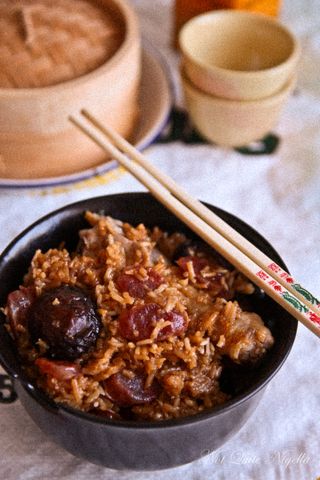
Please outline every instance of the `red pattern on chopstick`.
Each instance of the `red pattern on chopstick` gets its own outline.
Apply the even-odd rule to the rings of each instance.
[[[272,277],[263,270],[259,269],[256,273],[257,277],[263,281],[266,285],[270,286],[285,300],[293,306],[296,310],[298,312],[303,315],[306,319],[311,321],[315,325],[320,329],[320,316],[311,310],[304,304],[295,297]],[[268,267],[277,270],[277,273],[282,272],[281,274],[282,278],[287,278],[288,283],[293,283],[294,281],[287,272],[283,271],[277,264],[274,263]]]
[[[292,289],[296,292],[308,302],[315,307],[320,312],[320,301],[315,297],[307,290],[300,285],[289,273],[285,271],[278,265],[274,262],[273,262],[267,266],[271,271],[277,274],[278,276],[286,281],[288,285],[292,286]]]

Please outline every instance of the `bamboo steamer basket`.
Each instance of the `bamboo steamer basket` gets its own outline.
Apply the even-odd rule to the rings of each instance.
[[[61,61],[57,58],[58,68],[53,67],[52,85],[23,87],[26,72],[16,76],[15,83],[19,82],[22,86],[5,85],[10,75],[5,78],[6,68],[2,54],[2,66],[0,78],[0,178],[22,179],[41,178],[68,174],[93,167],[106,160],[105,154],[70,123],[68,117],[83,108],[90,110],[100,119],[127,138],[133,133],[138,115],[138,101],[141,67],[141,49],[138,22],[134,12],[125,0],[97,0],[93,2],[94,8],[105,9],[123,30],[120,45],[112,56],[96,68],[92,68],[93,63],[88,56],[88,72],[79,72],[79,57],[73,56],[72,45],[93,40],[84,38],[86,32],[80,31],[79,40],[71,42],[77,34],[76,28],[70,32],[70,42],[64,31],[65,38]],[[62,65],[65,51],[72,63],[74,78],[57,79],[57,69],[67,72],[69,65]],[[26,37],[28,33],[28,17],[23,19]],[[46,83],[50,82],[50,73],[42,76]],[[29,69],[33,74],[33,49]],[[19,64],[21,51],[13,54]],[[94,37],[93,42],[95,47],[99,41]],[[76,6],[80,5],[79,0],[74,0]],[[51,7],[57,3],[47,2]],[[41,83],[41,74],[36,81]],[[31,5],[37,1],[29,0]]]

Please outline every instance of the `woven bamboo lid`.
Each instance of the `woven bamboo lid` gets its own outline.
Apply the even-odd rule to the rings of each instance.
[[[120,19],[107,10],[105,6],[97,0],[1,0],[0,5],[0,88],[23,88],[42,87],[57,84],[78,77],[95,69],[104,63],[116,52],[124,38],[124,29]]]

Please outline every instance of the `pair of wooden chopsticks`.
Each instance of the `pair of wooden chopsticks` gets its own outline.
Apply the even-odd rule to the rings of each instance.
[[[78,117],[71,116],[70,120],[97,144],[114,158],[145,186],[155,198],[211,246],[215,249],[240,271],[263,290],[280,305],[320,338],[320,302],[285,271],[224,221],[201,203],[186,192],[168,176],[153,165],[134,147],[112,129],[102,124],[91,114],[83,109]]]

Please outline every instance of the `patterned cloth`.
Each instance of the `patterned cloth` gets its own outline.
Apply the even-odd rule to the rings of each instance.
[[[303,51],[297,88],[271,137],[273,153],[250,155],[246,152],[225,150],[204,143],[191,132],[181,111],[176,111],[174,127],[162,137],[162,141],[149,148],[147,152],[153,163],[168,173],[192,194],[239,216],[259,231],[273,244],[287,264],[293,275],[316,295],[320,295],[320,258],[318,250],[320,231],[320,136],[319,132],[320,116],[320,19],[317,0],[284,0],[281,18],[301,39]],[[18,402],[0,405],[1,442],[0,447],[1,477],[10,480],[62,479],[69,480],[101,479],[144,480],[177,480],[181,479],[240,480],[315,480],[320,476],[319,437],[320,398],[318,385],[320,348],[316,337],[300,325],[295,344],[287,362],[272,382],[256,412],[239,433],[218,451],[189,465],[163,472],[147,473],[114,472],[76,459],[51,442],[32,422]],[[24,227],[46,213],[67,203],[94,196],[142,189],[141,185],[120,168],[102,176],[72,185],[45,189],[0,190],[0,245],[1,249]],[[177,107],[183,107],[177,73],[178,57],[171,47],[171,2],[167,0],[134,0],[134,4],[140,16],[143,34],[161,51],[169,65],[176,89]]]

